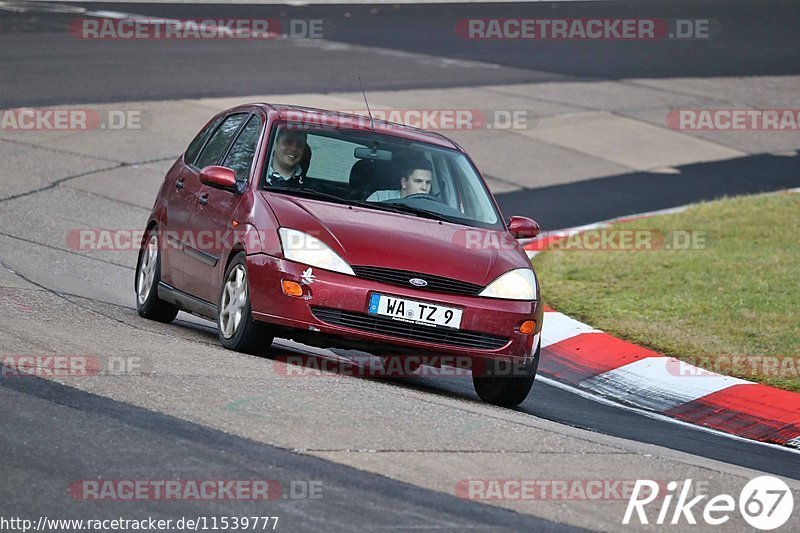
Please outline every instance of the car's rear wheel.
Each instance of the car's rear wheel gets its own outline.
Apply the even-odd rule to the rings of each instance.
[[[500,360],[490,359],[483,360],[480,364],[481,369],[473,368],[473,383],[478,396],[485,402],[501,406],[512,407],[519,405],[526,399],[533,385],[538,367],[540,347],[537,348],[534,358],[526,363],[518,363]]]
[[[266,326],[254,320],[252,316],[245,253],[239,252],[227,266],[220,293],[218,311],[218,333],[221,344],[228,349],[248,353],[257,353],[266,349],[271,345],[273,338]]]
[[[135,283],[137,312],[142,317],[161,322],[168,323],[175,319],[179,308],[158,298],[158,285],[161,273],[160,258],[160,244],[157,229],[153,228],[146,234],[146,243],[140,251],[137,265]]]

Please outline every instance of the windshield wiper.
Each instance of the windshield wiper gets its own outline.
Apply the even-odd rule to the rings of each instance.
[[[344,204],[358,205],[358,202],[327,193],[322,192],[312,189],[304,189],[280,187],[271,186],[265,189],[267,191],[283,193],[293,195],[324,199]]]
[[[410,206],[404,203],[394,202],[390,202],[388,205],[394,209],[406,213],[415,214],[419,216],[452,223],[456,223],[451,219],[443,215],[434,212]],[[385,201],[382,205],[387,205]]]
[[[343,204],[399,213],[420,215],[416,212],[403,209],[403,204],[396,204],[388,205],[384,203],[378,203],[361,201],[348,199],[311,189],[306,189],[288,188],[272,186],[264,189],[268,191],[284,193],[292,195],[301,196],[312,198],[324,199]],[[399,205],[401,208],[394,207],[392,205]]]
[[[443,215],[433,212],[413,207],[403,203],[395,202],[368,202],[348,199],[311,189],[303,189],[276,187],[272,186],[264,189],[268,191],[284,193],[292,195],[302,196],[329,200],[337,203],[379,210],[413,215],[452,223],[456,223],[451,219]]]

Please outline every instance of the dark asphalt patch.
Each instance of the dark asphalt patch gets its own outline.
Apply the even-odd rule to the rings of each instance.
[[[0,476],[4,481],[0,496],[0,515],[36,519],[40,516],[67,518],[163,518],[229,516],[279,516],[279,531],[340,531],[416,529],[502,531],[580,531],[572,527],[431,491],[331,462],[258,443],[39,378],[0,378],[0,403],[15,408],[0,410],[0,446],[6,458],[0,463]],[[260,479],[278,480],[284,488],[293,482],[321,481],[322,499],[258,501],[82,501],[67,492],[73,481],[99,479],[188,480],[211,479],[243,480]]]
[[[628,215],[635,214],[730,196],[762,193],[791,188],[800,187],[800,156],[778,156],[763,154],[715,162],[691,164],[677,167],[679,174],[664,174],[637,172],[588,180],[575,183],[509,192],[495,195],[505,217],[516,215],[527,216],[536,220],[544,231],[568,228]]]

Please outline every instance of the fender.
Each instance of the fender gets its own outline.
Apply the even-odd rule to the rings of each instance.
[[[280,256],[282,252],[281,244],[275,231],[259,231],[253,224],[241,224],[237,229],[237,240],[243,247],[247,255],[262,253],[274,256]]]

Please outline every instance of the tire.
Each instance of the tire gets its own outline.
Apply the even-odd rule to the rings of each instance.
[[[473,384],[477,394],[485,402],[504,407],[514,407],[522,403],[527,397],[533,385],[538,367],[540,352],[540,345],[536,351],[534,358],[526,363],[514,363],[489,359],[483,360],[482,371],[473,372]]]
[[[245,253],[239,252],[229,264],[225,272],[218,302],[218,335],[221,343],[226,349],[252,354],[261,353],[269,348],[273,340],[273,336],[265,325],[253,320],[249,292]]]
[[[158,230],[153,228],[146,233],[146,241],[139,254],[135,277],[136,306],[138,314],[145,318],[165,323],[169,323],[174,320],[178,312],[178,308],[171,304],[158,298],[158,284],[160,280],[160,246]]]

